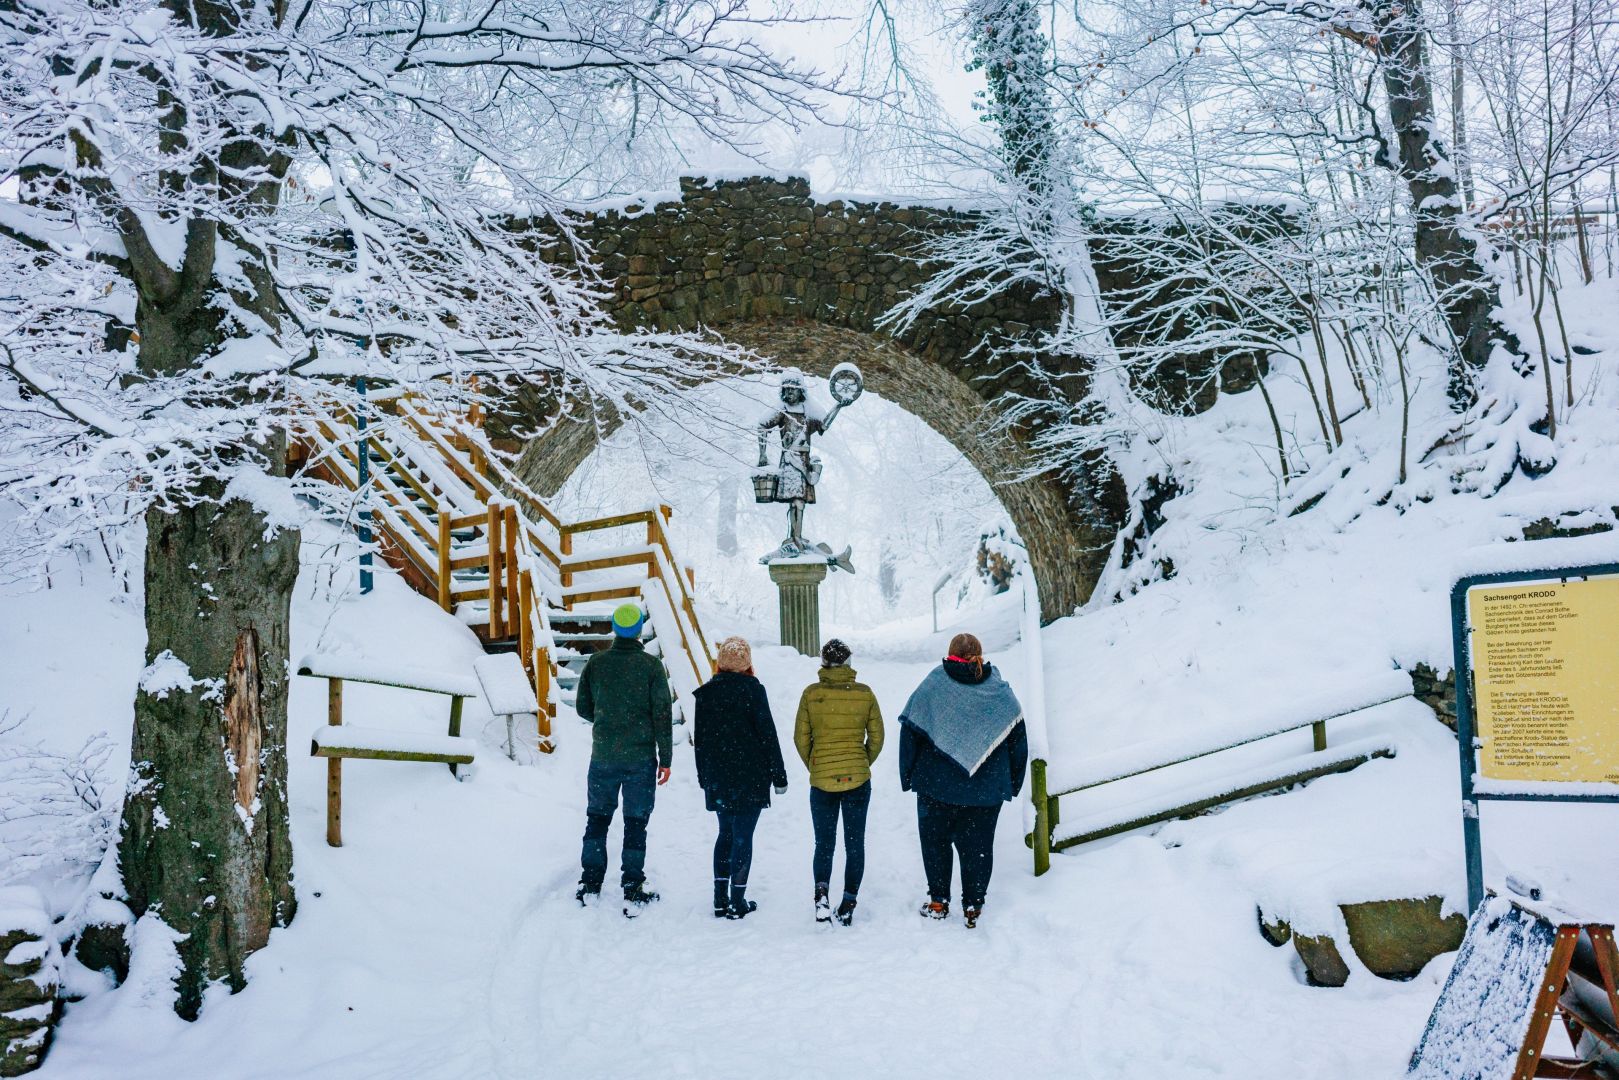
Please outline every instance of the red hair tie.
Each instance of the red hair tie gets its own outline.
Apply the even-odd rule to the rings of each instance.
[[[945,660],[961,663],[965,663],[969,664],[981,661],[981,657],[961,657],[953,655],[948,655]]]

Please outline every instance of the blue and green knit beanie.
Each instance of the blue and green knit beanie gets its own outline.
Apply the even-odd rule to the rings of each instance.
[[[646,616],[640,607],[632,603],[621,604],[613,613],[612,620],[614,633],[621,638],[638,638]]]

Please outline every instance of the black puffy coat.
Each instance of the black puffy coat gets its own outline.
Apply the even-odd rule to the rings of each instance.
[[[710,810],[769,806],[771,785],[784,786],[787,780],[777,733],[764,686],[755,676],[733,672],[717,672],[710,681],[696,690],[693,740],[698,778]]]

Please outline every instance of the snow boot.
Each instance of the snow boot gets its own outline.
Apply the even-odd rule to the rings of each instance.
[[[948,901],[931,900],[922,906],[919,913],[924,917],[936,920],[941,920],[947,917],[949,913],[949,905]]]
[[[645,889],[643,882],[632,885],[624,886],[624,903],[623,914],[628,918],[635,918],[644,910],[646,906],[658,900],[659,894]]]
[[[726,918],[737,920],[741,919],[757,910],[756,902],[745,899],[746,885],[730,887]]]
[[[855,897],[845,894],[835,913],[836,921],[843,926],[850,926],[857,901]]]
[[[593,883],[581,881],[575,895],[576,900],[582,907],[588,906],[589,901],[599,898],[601,887],[600,883]]]
[[[814,900],[815,922],[820,923],[829,923],[832,916],[829,900],[829,890],[827,885],[817,885],[815,889]]]
[[[729,918],[730,905],[729,900],[729,881],[725,878],[714,878],[714,918]]]
[[[981,917],[982,911],[981,905],[977,907],[964,907],[963,914],[966,928],[971,929],[976,928],[978,919]]]

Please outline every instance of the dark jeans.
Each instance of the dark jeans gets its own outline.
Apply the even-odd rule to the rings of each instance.
[[[845,856],[844,891],[849,897],[857,894],[863,876],[865,828],[871,795],[871,784],[869,780],[858,787],[840,792],[831,792],[812,787],[810,791],[810,806],[815,838],[813,867],[816,885],[829,884],[834,854],[836,829],[840,811],[843,821]]]
[[[648,823],[655,801],[655,763],[649,759],[645,764],[623,765],[590,763],[587,782],[587,822],[581,854],[582,882],[599,886],[604,880],[607,867],[607,836],[622,793],[624,820],[623,848],[621,858],[622,884],[627,887],[643,883]]]
[[[917,802],[920,843],[930,899],[948,902],[952,880],[952,847],[959,856],[962,880],[962,903],[965,908],[982,908],[992,872],[994,836],[1001,804],[989,806],[967,806],[941,802],[919,794]]]
[[[741,889],[747,885],[753,852],[753,835],[762,811],[761,806],[717,810],[719,829],[713,855],[714,877],[717,881],[727,878],[732,888]]]

